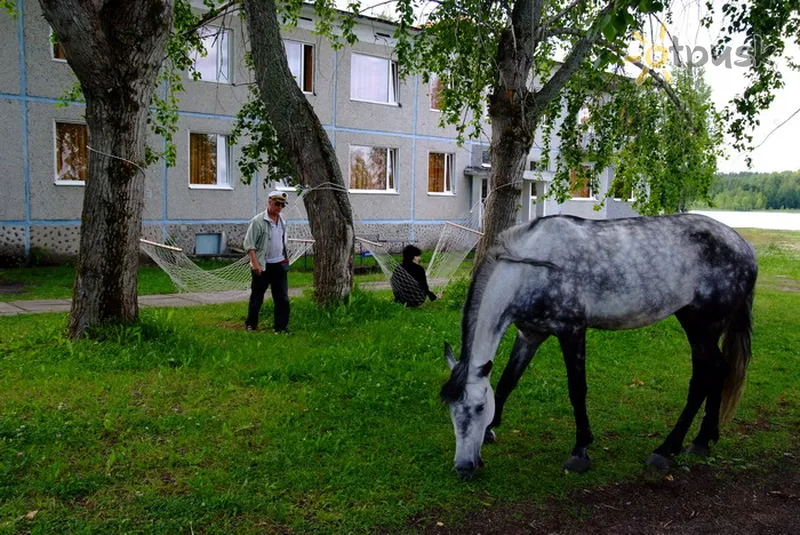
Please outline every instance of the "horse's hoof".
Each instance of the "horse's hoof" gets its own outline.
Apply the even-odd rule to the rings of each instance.
[[[672,461],[668,458],[662,455],[655,453],[653,453],[647,461],[646,464],[654,468],[662,471],[666,471],[671,467]]]
[[[685,453],[691,455],[702,458],[706,458],[710,456],[710,448],[706,446],[698,445],[693,443],[690,444]]]
[[[496,442],[496,436],[495,432],[491,429],[487,429],[485,433],[484,439],[483,442],[485,444],[492,444]]]
[[[584,457],[580,457],[573,455],[563,464],[563,468],[569,471],[579,473],[584,473],[591,468],[591,461],[588,456]]]

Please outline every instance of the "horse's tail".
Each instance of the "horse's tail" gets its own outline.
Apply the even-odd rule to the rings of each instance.
[[[752,287],[745,300],[730,317],[724,332],[724,337],[722,345],[722,352],[728,367],[728,372],[724,382],[721,401],[720,419],[721,423],[727,423],[732,419],[743,390],[747,369],[751,356],[752,318],[752,308],[754,292]]]

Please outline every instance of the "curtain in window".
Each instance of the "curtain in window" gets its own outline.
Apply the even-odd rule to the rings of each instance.
[[[302,90],[307,93],[313,93],[313,67],[314,63],[313,56],[313,47],[310,45],[304,45],[303,50],[304,63],[303,64],[303,81]]]
[[[570,192],[571,196],[575,198],[590,198],[591,196],[590,183],[590,169],[585,167],[581,170],[575,169],[570,169],[570,183],[571,187]]]
[[[430,192],[441,193],[445,191],[445,154],[439,153],[429,153],[428,186],[428,191]]]
[[[351,58],[351,98],[358,100],[365,100],[379,102],[394,102],[389,100],[389,61],[383,58],[353,54]]]
[[[213,185],[217,184],[217,136],[214,134],[200,134],[192,133],[190,136],[190,184],[199,185]]]
[[[53,44],[53,57],[56,59],[60,59],[67,60],[66,55],[64,50],[61,44],[57,42]]]
[[[430,107],[433,110],[442,110],[442,92],[444,88],[444,85],[437,75],[432,75],[430,79],[430,96],[431,100]]]
[[[299,84],[301,80],[302,63],[301,50],[301,43],[290,41],[285,41],[284,45],[287,57],[288,65],[293,76],[298,83]]]
[[[56,123],[57,168],[56,180],[85,181],[88,176],[88,131],[86,125],[78,124]]]

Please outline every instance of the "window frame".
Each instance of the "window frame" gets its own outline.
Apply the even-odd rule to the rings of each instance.
[[[610,168],[608,171],[608,180],[607,197],[619,202],[632,202],[636,200],[634,193],[634,188],[632,183],[630,189],[629,195],[627,198],[623,197],[618,197],[613,195],[615,192],[613,187],[615,179],[616,178]]]
[[[86,186],[86,180],[62,180],[58,179],[59,169],[58,170],[59,160],[58,124],[61,124],[77,126],[83,126],[86,131],[87,142],[88,140],[88,126],[83,122],[76,120],[61,120],[57,119],[53,121],[53,141],[54,181],[55,186]],[[88,148],[86,153],[86,157],[87,179],[88,177],[89,162],[88,159]]]
[[[428,151],[427,156],[427,162],[428,166],[427,171],[427,193],[431,196],[454,196],[455,194],[454,180],[455,168],[455,153],[450,152],[432,151]],[[431,156],[435,154],[444,156],[444,171],[445,175],[443,178],[444,191],[431,191],[430,162]]]
[[[389,58],[353,52],[351,56],[350,83],[350,100],[354,102],[360,102],[399,107],[400,103],[399,96],[400,89],[399,70],[397,62]],[[353,97],[353,72],[356,57],[363,57],[381,60],[387,63],[386,75],[387,85],[387,96],[385,101],[360,98]],[[389,100],[392,92],[395,100]]]
[[[198,131],[189,130],[187,133],[188,137],[187,152],[188,159],[187,170],[187,180],[189,189],[208,190],[233,190],[230,162],[231,163],[231,147],[228,142],[230,137],[226,134],[220,134],[216,132]],[[192,135],[216,136],[216,178],[217,180],[215,184],[194,184],[191,182],[192,178]],[[220,184],[220,158],[221,154],[225,160],[223,173],[225,182]],[[224,146],[220,148],[220,139]]]
[[[395,147],[370,145],[350,144],[348,151],[348,191],[352,193],[383,194],[399,194],[397,177],[398,171],[398,149]],[[385,189],[358,189],[352,188],[353,179],[352,178],[352,162],[351,164],[352,154],[354,149],[383,149],[387,151],[386,159],[387,163],[386,166]],[[389,183],[391,181],[391,189]]]
[[[201,78],[192,81],[229,85],[233,85],[233,67],[232,62],[233,56],[232,52],[233,46],[233,34],[232,30],[221,27],[207,25],[199,28],[197,31],[207,53],[206,57],[210,56],[212,52],[216,55],[215,62],[215,79],[204,79],[201,72],[197,68],[197,60],[202,56],[197,52],[193,55],[192,59],[194,71],[201,74]],[[221,64],[222,60],[220,57],[219,51],[224,43],[227,55],[227,67],[224,80],[220,80]],[[212,39],[211,46],[206,46],[206,39]],[[220,44],[220,36],[224,36],[223,42]],[[203,31],[208,31],[208,35],[203,35]]]
[[[284,39],[283,41],[288,63],[289,59],[287,44],[296,45],[300,47],[300,73],[296,81],[301,90],[304,94],[311,95],[315,94],[315,61],[316,57],[314,44],[290,39]],[[305,82],[307,81],[308,59],[306,52],[309,49],[310,59],[310,66],[311,72],[310,89],[305,89]],[[291,65],[289,65],[290,69],[291,72]]]

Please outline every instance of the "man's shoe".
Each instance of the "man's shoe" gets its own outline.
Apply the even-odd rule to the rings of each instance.
[[[253,332],[257,330],[256,327],[248,324],[248,325],[245,326],[246,331],[250,331]]]
[[[289,329],[288,328],[286,329],[278,330],[274,330],[274,334],[279,335],[289,335],[290,333]]]

